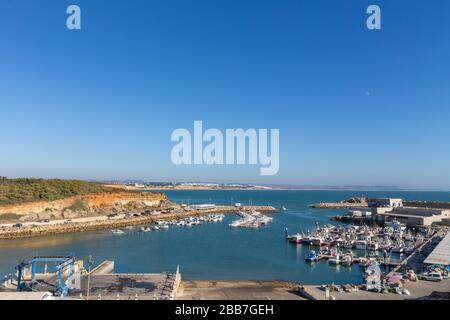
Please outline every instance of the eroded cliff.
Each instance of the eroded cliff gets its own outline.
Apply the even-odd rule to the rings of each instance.
[[[40,201],[14,205],[8,205],[0,206],[0,217],[17,216],[20,220],[25,221],[40,219],[47,219],[70,218],[112,213],[129,212],[158,207],[167,201],[166,197],[163,193],[145,192],[141,193],[137,192],[117,192],[113,193],[105,192],[72,197],[60,200],[50,201]]]

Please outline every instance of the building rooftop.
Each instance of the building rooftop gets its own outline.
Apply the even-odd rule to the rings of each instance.
[[[381,215],[392,215],[408,217],[420,217],[437,215],[441,215],[446,213],[450,211],[447,209],[435,209],[431,208],[411,207],[395,207],[397,208],[393,208],[391,211],[377,212],[377,213]]]
[[[444,266],[450,265],[450,233],[448,233],[445,237],[436,247],[429,256],[425,259],[424,263],[427,264],[433,264],[446,265]]]

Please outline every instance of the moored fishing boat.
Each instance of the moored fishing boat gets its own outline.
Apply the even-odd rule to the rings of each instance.
[[[328,259],[329,264],[335,265],[339,265],[341,261],[342,257],[343,256],[339,253]]]
[[[345,266],[351,266],[353,262],[353,255],[351,254],[345,254],[342,260],[341,264]]]
[[[379,244],[376,242],[371,242],[367,244],[367,250],[373,251],[377,251],[379,247]]]
[[[345,242],[343,239],[339,238],[338,238],[333,241],[333,245],[337,247],[342,247]]]
[[[342,248],[349,249],[353,249],[354,247],[354,242],[352,241],[347,241],[342,244]]]
[[[368,258],[362,257],[359,259],[359,263],[358,263],[360,267],[366,267],[368,264]]]
[[[355,243],[355,245],[356,249],[361,250],[366,250],[367,248],[367,241],[365,240],[357,240]]]
[[[305,261],[309,262],[313,262],[317,261],[318,257],[316,251],[312,250],[310,251],[309,252],[307,256],[306,255]]]
[[[321,244],[322,247],[326,247],[329,248],[333,246],[333,242],[328,240],[324,240]]]
[[[291,236],[289,240],[291,243],[295,243],[297,244],[302,243],[302,240],[303,238],[301,234],[296,234],[292,236]]]
[[[310,243],[314,246],[321,246],[323,242],[323,239],[320,237],[316,237],[312,239],[312,243]]]
[[[383,250],[384,252],[384,250],[389,251],[391,247],[391,243],[388,239],[388,241],[381,242],[379,245],[379,250]]]
[[[308,245],[312,245],[313,239],[311,237],[307,236],[305,237],[303,237],[302,244]]]
[[[404,249],[404,245],[403,244],[399,244],[391,248],[391,253],[395,253],[399,254],[403,253]]]

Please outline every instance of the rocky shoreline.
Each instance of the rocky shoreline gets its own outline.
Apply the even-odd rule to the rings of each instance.
[[[364,197],[354,197],[349,199],[338,202],[330,202],[318,203],[310,205],[309,207],[314,208],[336,209],[362,208],[365,208],[369,206],[368,201],[368,199]]]
[[[43,219],[69,219],[83,217],[87,217],[112,213],[129,212],[135,210],[142,210],[159,207],[165,203],[171,204],[163,193],[153,192],[131,192],[99,193],[71,197],[64,199],[52,201],[39,201],[13,205],[6,205],[0,206],[0,218],[6,215],[7,217],[11,216],[22,222],[33,221],[37,221]]]

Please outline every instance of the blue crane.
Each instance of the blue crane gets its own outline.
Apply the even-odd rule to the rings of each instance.
[[[18,272],[17,290],[22,291],[25,287],[23,281],[23,270],[31,266],[31,272],[32,280],[35,280],[36,276],[36,263],[45,262],[54,262],[59,264],[56,266],[57,276],[56,286],[57,288],[57,294],[61,296],[67,296],[68,292],[68,286],[64,283],[62,275],[66,267],[69,267],[68,274],[68,279],[70,283],[73,273],[73,266],[75,261],[75,257],[71,256],[38,256],[28,260],[24,261],[20,263],[15,267]]]

